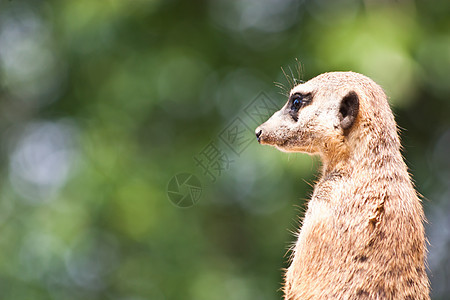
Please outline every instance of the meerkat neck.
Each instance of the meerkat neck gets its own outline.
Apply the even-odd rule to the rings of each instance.
[[[324,179],[337,174],[346,175],[356,174],[354,173],[363,174],[365,178],[372,178],[381,176],[393,170],[402,170],[406,171],[406,166],[403,161],[400,151],[400,142],[397,133],[387,134],[381,134],[376,130],[372,130],[364,133],[365,139],[349,137],[353,142],[348,142],[340,146],[340,151],[334,151],[334,156],[322,156],[323,165],[322,172]],[[363,135],[359,131],[357,134],[360,136]]]

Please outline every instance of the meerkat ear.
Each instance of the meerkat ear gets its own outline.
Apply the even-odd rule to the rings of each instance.
[[[353,91],[351,91],[343,98],[340,105],[339,114],[340,123],[341,127],[345,130],[348,130],[353,124],[358,114],[359,110],[359,98],[357,94]]]

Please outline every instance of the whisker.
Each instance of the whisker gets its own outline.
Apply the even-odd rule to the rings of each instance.
[[[281,69],[290,87],[291,90],[295,85],[293,81],[290,80],[292,79],[288,76],[282,66]]]

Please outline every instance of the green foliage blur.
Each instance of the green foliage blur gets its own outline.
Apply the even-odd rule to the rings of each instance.
[[[211,0],[183,1],[167,0],[48,0],[0,0],[0,226],[0,299],[98,299],[129,300],[152,299],[208,300],[281,299],[282,268],[287,268],[288,250],[292,243],[320,165],[319,159],[300,154],[285,154],[256,142],[253,131],[257,124],[251,123],[244,109],[263,94],[280,108],[286,100],[273,82],[289,85],[280,68],[296,71],[296,58],[303,65],[301,79],[306,80],[326,71],[351,70],[367,75],[383,86],[391,101],[401,132],[405,157],[419,192],[423,195],[429,242],[429,267],[433,299],[449,299],[450,288],[450,1],[386,1]],[[180,173],[191,174],[201,182],[194,190],[180,182],[178,195],[188,195],[198,203],[188,208],[173,203],[168,196],[173,176]],[[223,142],[230,124],[239,119],[250,127],[244,134],[245,147],[235,153]],[[220,168],[203,169],[197,160],[212,145],[230,160]]]

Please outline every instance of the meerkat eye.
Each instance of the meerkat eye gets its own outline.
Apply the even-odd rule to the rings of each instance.
[[[312,99],[312,95],[311,93],[305,94],[296,93],[291,96],[290,101],[289,99],[290,106],[288,106],[289,112],[289,113],[295,122],[297,122],[298,118],[298,113],[299,109],[311,103]]]
[[[299,96],[295,96],[297,97],[293,99],[291,107],[291,110],[295,110],[295,111],[299,110],[300,106],[301,108],[305,102],[302,96],[298,95]]]

